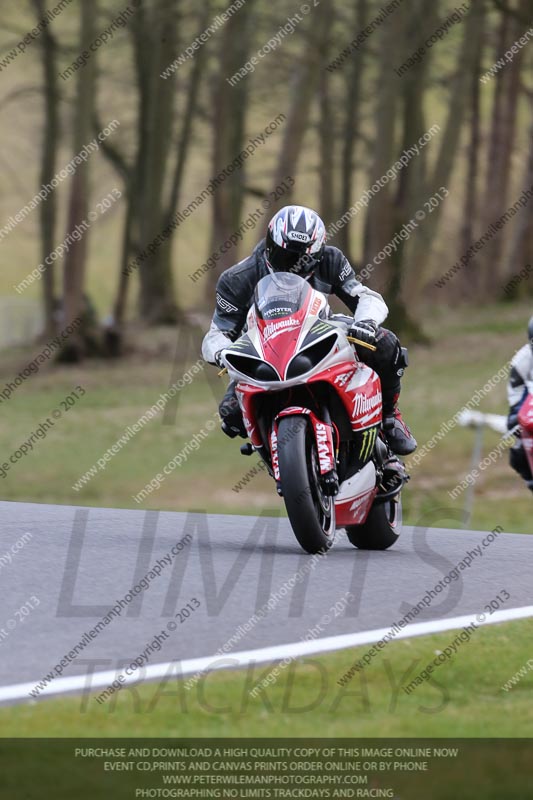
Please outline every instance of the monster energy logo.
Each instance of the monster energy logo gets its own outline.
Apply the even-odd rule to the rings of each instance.
[[[329,323],[325,322],[316,322],[312,327],[311,332],[314,334],[320,333],[324,331],[330,330],[333,328],[332,327]]]
[[[359,457],[361,461],[365,461],[369,459],[374,447],[376,440],[378,427],[373,427],[375,428],[365,430],[363,433],[362,443]]]

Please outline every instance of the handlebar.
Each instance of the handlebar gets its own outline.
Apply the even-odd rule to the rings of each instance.
[[[350,336],[347,336],[348,341],[351,343],[361,346],[374,352],[377,350],[377,347],[368,343],[358,339],[358,338]]]

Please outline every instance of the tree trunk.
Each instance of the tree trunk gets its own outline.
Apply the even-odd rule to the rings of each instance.
[[[499,71],[496,77],[497,84],[494,97],[490,145],[488,154],[485,213],[483,223],[484,231],[505,212],[508,206],[512,156],[515,138],[523,56],[523,50],[519,50],[512,62]],[[502,232],[492,238],[483,253],[483,262],[486,266],[481,276],[479,296],[486,299],[496,299],[501,283],[512,274],[512,265],[506,270],[501,260],[505,244],[506,232]],[[523,31],[522,23],[516,18],[504,13],[502,16],[498,40],[499,56],[510,48]],[[528,0],[520,0],[518,9],[525,13]]]
[[[520,209],[515,219],[513,233],[506,261],[509,265],[508,278],[515,276],[521,272],[529,262],[531,267],[531,254],[528,250],[533,238],[533,230],[531,210],[531,201]],[[523,281],[513,287],[507,292],[502,292],[508,281],[503,284],[498,281],[497,287],[501,296],[505,299],[512,299],[524,293],[527,284],[530,295],[533,278],[530,273],[527,283]],[[529,190],[533,184],[533,124],[529,133],[529,157],[525,172],[525,176],[522,187],[523,192]]]
[[[139,199],[141,192],[138,187],[141,178],[139,166],[140,154],[140,144],[134,166],[129,164],[124,154],[106,140],[102,145],[103,152],[123,181],[125,193],[126,207],[123,230],[119,277],[116,296],[114,301],[112,326],[108,333],[109,344],[117,354],[121,351],[129,285],[131,278],[131,274],[128,265],[135,249],[139,250]],[[202,71],[207,53],[207,48],[203,47],[195,54],[189,79],[183,119],[179,133],[173,174],[168,198],[161,223],[161,230],[165,229],[171,222],[178,205],[198,107]],[[170,275],[171,267],[172,246],[174,239],[174,231],[161,245],[159,252],[154,256],[166,264],[165,268]],[[207,28],[211,12],[211,0],[205,0],[198,21],[198,36]],[[140,89],[144,79],[143,74],[144,62],[138,59],[139,116],[144,113],[145,98]],[[135,45],[138,51],[142,44],[139,38],[147,19],[143,17],[136,33]],[[102,125],[96,120],[95,127],[99,131]],[[142,128],[139,117],[138,129]]]
[[[391,275],[387,296],[389,307],[389,324],[396,330],[413,339],[424,340],[423,332],[415,319],[415,308],[405,287],[409,265],[409,240],[400,239],[391,257]],[[427,128],[423,107],[430,64],[430,54],[402,77],[402,128],[401,152],[405,152],[423,136]],[[395,233],[408,224],[419,209],[426,181],[427,150],[423,149],[401,172],[396,182],[393,215]],[[416,9],[411,9],[406,21],[405,38],[408,53],[412,53],[421,37],[434,29],[438,18],[438,4],[430,0],[418,0]],[[424,21],[421,28],[419,19]]]
[[[67,216],[67,235],[77,230],[79,238],[72,242],[64,260],[63,284],[64,288],[64,327],[85,313],[85,305],[84,290],[88,235],[86,219],[88,211],[89,197],[89,162],[85,161],[77,167],[72,179]],[[95,93],[96,59],[94,55],[77,74],[77,86],[74,110],[74,124],[73,151],[76,155],[91,138]],[[80,6],[80,52],[86,50],[95,37],[96,0],[86,0]],[[71,335],[63,350],[61,357],[66,360],[79,360],[85,353],[84,341],[88,332],[81,326],[75,334]]]
[[[174,0],[154,0],[150,8],[141,3],[132,21],[135,44],[135,58],[139,96],[138,121],[138,144],[134,183],[137,196],[137,208],[134,218],[138,253],[154,243],[152,250],[140,264],[140,272],[139,313],[148,324],[174,324],[178,318],[173,277],[168,250],[154,242],[165,228],[164,188],[172,135],[174,99],[176,92],[174,78],[161,79],[161,74],[176,57],[176,26],[179,4]]]
[[[191,73],[188,79],[186,101],[178,140],[176,158],[169,198],[166,206],[164,226],[168,225],[176,212],[179,202],[187,161],[189,155],[194,123],[197,115],[201,84],[209,49],[204,45],[195,55]],[[212,11],[212,5],[211,0],[205,0],[199,17],[198,36],[207,28]],[[161,259],[167,262],[167,268],[171,271],[173,238],[172,234],[163,244],[161,248]]]
[[[47,25],[42,32],[41,48],[44,78],[44,94],[45,118],[43,140],[41,150],[40,177],[40,186],[48,184],[55,175],[59,140],[59,98],[57,84],[57,41]],[[54,263],[48,265],[45,261],[54,248],[57,213],[57,194],[53,191],[40,205],[41,262],[45,268],[42,276],[43,286],[43,296],[45,323],[45,334],[48,339],[57,331]],[[46,14],[45,0],[32,0],[37,20],[41,20]]]
[[[375,123],[376,134],[373,146],[373,159],[367,185],[372,188],[376,180],[383,176],[395,161],[396,153],[395,143],[396,119],[399,97],[397,84],[391,78],[392,71],[399,59],[401,44],[397,29],[390,24],[381,29],[381,54],[376,94]],[[392,237],[394,231],[395,219],[391,187],[384,186],[370,200],[365,222],[363,265],[371,262],[373,258]],[[373,272],[367,282],[381,289],[385,288],[390,277],[388,266],[380,267],[379,275]]]
[[[428,199],[443,186],[448,188],[459,149],[460,140],[468,101],[470,94],[469,87],[472,80],[476,56],[475,50],[472,46],[482,10],[482,2],[471,6],[463,23],[463,38],[460,55],[451,85],[446,124],[439,134],[441,143],[434,170],[426,183],[423,199]],[[410,279],[407,288],[414,304],[419,302],[421,290],[428,275],[428,260],[427,255],[431,250],[437,235],[444,205],[442,202],[424,221],[413,240],[413,247],[411,252]]]
[[[113,335],[117,337],[122,341],[126,310],[128,285],[131,272],[127,269],[130,255],[133,248],[133,229],[137,203],[137,191],[132,174],[125,183],[126,193],[126,210],[123,227],[119,279],[116,296],[113,308]]]
[[[335,118],[334,109],[336,104],[332,103],[330,73],[324,69],[320,78],[320,110],[319,133],[320,145],[319,150],[320,154],[319,175],[320,194],[319,205],[321,216],[327,228],[335,218],[334,195],[334,177],[335,147],[337,139],[335,127]]]
[[[461,254],[467,252],[473,241],[477,239],[477,225],[479,206],[478,190],[480,159],[482,149],[481,126],[481,110],[480,77],[482,73],[483,54],[485,39],[486,17],[485,9],[482,3],[479,13],[479,25],[475,33],[475,37],[471,44],[475,56],[471,88],[470,119],[469,141],[466,155],[467,167],[466,184],[461,228],[459,237]],[[458,274],[454,290],[455,295],[463,299],[476,299],[479,286],[479,269],[474,258],[470,263],[469,270]]]
[[[174,172],[166,214],[168,224],[177,209],[193,132],[193,125],[196,117],[200,92],[202,74],[207,56],[207,49],[204,45],[195,55],[191,73],[188,83],[187,95],[177,150]],[[212,11],[212,5],[211,0],[205,0],[199,19],[198,37],[207,27]]]
[[[344,102],[345,112],[341,164],[341,173],[340,180],[341,186],[339,218],[351,207],[353,200],[353,181],[355,169],[354,159],[355,151],[360,133],[362,80],[366,62],[364,46],[351,55],[349,63],[345,69],[346,80],[344,90]],[[351,255],[350,226],[345,224],[334,238],[352,265],[354,263]],[[368,0],[358,0],[355,26],[355,30],[360,31],[366,27],[368,11]]]
[[[246,4],[226,22],[220,43],[216,78],[214,82],[212,99],[213,109],[212,125],[213,133],[212,172],[214,178],[231,163],[243,149],[250,80],[249,75],[232,85],[225,79],[230,78],[247,62],[252,42],[251,33],[255,10],[252,0],[248,0]],[[245,170],[244,161],[242,166],[237,168],[215,189],[212,199],[212,227],[209,253],[219,250],[221,244],[239,228],[244,195]],[[211,304],[217,278],[222,270],[234,264],[238,259],[235,247],[220,256],[216,270],[210,270],[206,285],[206,297]]]
[[[295,67],[289,99],[289,108],[284,128],[284,135],[274,179],[274,189],[288,176],[296,177],[299,158],[301,154],[305,134],[308,128],[312,102],[317,93],[321,72],[325,66],[329,36],[333,18],[333,0],[322,0],[314,13],[307,32],[308,40],[303,61]],[[290,203],[292,194],[286,193],[278,206]]]

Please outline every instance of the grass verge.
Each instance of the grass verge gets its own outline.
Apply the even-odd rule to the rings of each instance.
[[[137,685],[122,690],[100,706],[89,693],[76,697],[49,700],[0,710],[1,729],[12,737],[164,736],[169,737],[283,737],[287,736],[354,737],[529,737],[533,723],[533,709],[527,701],[533,687],[533,672],[527,672],[506,692],[502,688],[531,658],[530,638],[533,631],[533,621],[525,620],[480,628],[471,640],[457,649],[456,655],[433,672],[429,680],[407,695],[402,689],[441,651],[459,634],[455,631],[389,643],[363,671],[357,673],[344,688],[336,682],[368,649],[368,645],[317,658],[298,659],[281,671],[276,681],[254,697],[249,693],[271,670],[274,665],[260,665],[247,670],[212,673],[187,692],[182,681],[170,676],[161,682]]]

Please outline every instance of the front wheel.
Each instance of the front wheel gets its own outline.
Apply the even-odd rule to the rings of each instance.
[[[278,428],[278,451],[281,488],[291,527],[301,547],[310,554],[325,552],[332,546],[335,534],[335,509],[334,498],[325,496],[320,485],[320,471],[316,444],[313,430],[305,416],[290,416],[281,418]]]
[[[374,550],[385,550],[396,542],[402,530],[402,510],[401,495],[387,502],[372,507],[365,522],[360,525],[347,526],[346,531],[350,542],[359,549]]]

